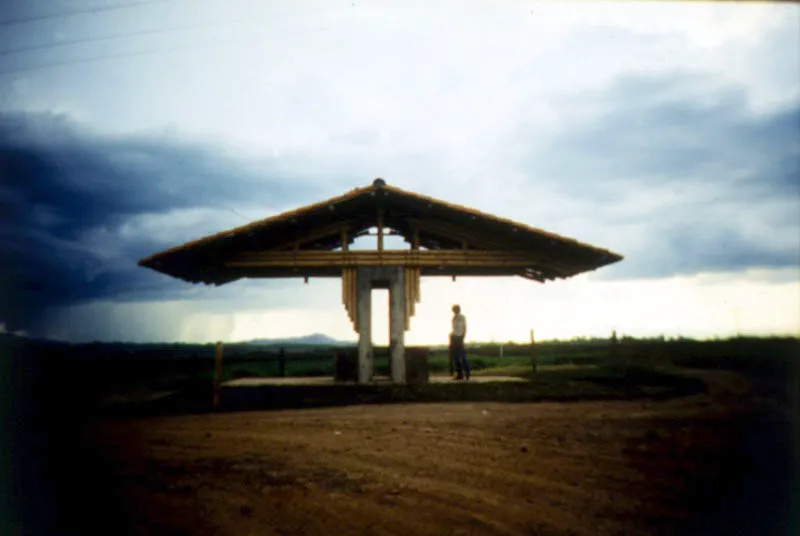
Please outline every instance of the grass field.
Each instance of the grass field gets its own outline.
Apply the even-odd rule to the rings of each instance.
[[[512,534],[590,535],[635,534],[703,535],[712,534],[781,535],[800,521],[790,515],[800,496],[793,476],[792,448],[799,446],[798,339],[735,339],[727,341],[627,341],[612,354],[607,343],[543,343],[538,346],[538,371],[531,371],[529,347],[507,348],[501,360],[498,349],[487,345],[469,352],[476,375],[501,374],[529,378],[527,382],[363,386],[223,388],[221,411],[210,411],[213,347],[94,345],[56,345],[6,339],[0,369],[5,437],[0,443],[0,461],[12,469],[11,478],[0,481],[0,533],[9,534]],[[232,348],[226,348],[225,378],[276,375],[275,349]],[[287,349],[287,376],[333,374],[333,349]],[[433,374],[447,373],[446,355],[434,350],[429,361]],[[104,402],[114,397],[127,401],[111,406]],[[379,373],[387,364],[377,359]]]
[[[223,388],[221,411],[210,411],[214,346],[62,345],[0,337],[4,440],[0,442],[0,461],[12,469],[11,478],[0,482],[0,533],[63,534],[554,534],[717,534],[777,535],[790,524],[791,491],[792,445],[798,445],[800,340],[794,339],[734,339],[723,341],[625,341],[613,351],[603,342],[543,343],[537,346],[538,372],[531,371],[530,348],[505,346],[503,359],[490,344],[469,351],[476,375],[514,375],[532,380],[527,382],[363,386]],[[224,379],[278,374],[277,349],[229,346],[225,350]],[[286,349],[286,376],[333,375],[334,350],[326,348]],[[429,359],[432,374],[447,374],[447,356],[435,349]],[[385,373],[387,365],[378,348],[377,371]]]
[[[30,382],[33,375],[38,385],[68,380],[86,397],[110,395],[128,391],[169,391],[209,386],[213,379],[214,345],[64,345],[0,337],[0,369],[6,381]],[[677,369],[711,369],[732,370],[767,379],[779,380],[788,377],[793,360],[800,354],[800,340],[793,338],[736,338],[727,340],[711,341],[678,340],[674,341],[642,340],[620,342],[613,351],[607,341],[563,342],[543,342],[536,345],[537,365],[536,378],[540,380],[564,380],[620,376],[620,370],[647,369],[668,373]],[[469,359],[475,375],[500,375],[533,378],[530,347],[526,345],[505,345],[503,358],[499,357],[499,346],[487,344],[469,350]],[[277,377],[280,371],[278,356],[281,349],[226,345],[222,381],[248,377]],[[355,351],[351,349],[308,347],[304,348],[286,348],[284,373],[287,377],[333,376],[336,351]],[[430,352],[428,361],[430,374],[448,374],[447,352],[435,349]],[[376,347],[375,352],[375,371],[379,376],[388,374],[387,348]]]
[[[517,376],[535,381],[521,385],[474,385],[468,390],[439,385],[408,388],[361,388],[349,391],[283,390],[278,394],[261,390],[224,398],[230,407],[298,407],[323,404],[329,395],[331,404],[464,400],[526,400],[660,396],[697,391],[701,388],[686,377],[685,371],[711,369],[743,372],[771,390],[786,392],[785,385],[800,352],[800,340],[788,338],[756,339],[741,338],[717,341],[621,341],[613,350],[607,341],[543,342],[536,345],[537,373],[532,373],[530,345],[505,345],[503,358],[497,345],[483,345],[468,350],[474,375]],[[213,383],[214,345],[64,345],[6,338],[0,340],[4,358],[0,362],[2,378],[10,383],[7,392],[22,391],[37,393],[34,398],[62,397],[86,411],[100,404],[150,400],[168,395],[182,399],[178,405],[185,411],[206,411]],[[250,377],[274,377],[278,375],[280,349],[226,345],[222,381]],[[355,350],[351,348],[285,348],[285,377],[333,376],[336,352]],[[448,375],[447,351],[434,348],[428,356],[431,375]],[[386,348],[375,348],[376,375],[389,374]]]

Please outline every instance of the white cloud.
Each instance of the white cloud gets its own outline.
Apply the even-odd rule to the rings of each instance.
[[[94,45],[16,59],[50,61],[203,42],[215,46],[68,66],[0,78],[0,93],[13,95],[2,108],[61,110],[88,121],[99,135],[170,130],[176,135],[214,142],[221,151],[280,161],[270,173],[318,183],[332,196],[382,175],[391,184],[505,216],[611,249],[645,254],[654,242],[653,231],[696,216],[679,209],[687,193],[656,184],[621,190],[614,203],[572,196],[545,177],[546,160],[523,166],[520,157],[544,146],[558,134],[572,131],[604,109],[587,95],[626,74],[686,72],[700,73],[691,94],[717,96],[714,88],[742,86],[748,106],[759,114],[800,98],[799,6],[701,3],[508,2],[488,7],[482,2],[439,3],[345,2],[306,2],[279,9],[257,2],[177,1],[164,8],[144,8],[93,19],[93,24],[69,22],[61,30],[75,39],[101,34],[109,27],[123,33],[154,27],[242,19],[234,25],[171,33],[147,40],[123,40],[103,49]],[[607,333],[613,328],[643,334],[661,330],[689,335],[734,330],[734,315],[744,330],[787,329],[798,308],[787,296],[797,287],[743,278],[713,284],[699,277],[645,282],[598,282],[589,277],[542,287],[519,281],[424,281],[422,302],[408,341],[433,342],[446,338],[450,302],[463,301],[476,338],[525,338],[532,323],[542,337]],[[192,303],[89,304],[76,311],[89,320],[83,323],[59,317],[57,333],[91,338],[95,334],[202,340],[298,335],[321,330],[342,338],[353,335],[338,301],[338,286],[329,280],[298,288],[292,283],[247,281],[216,289],[186,287]],[[96,228],[85,237],[106,262],[128,262],[118,241],[143,241],[154,237],[166,247],[245,223],[231,208],[253,220],[316,200],[296,197],[296,202],[254,203],[232,207],[211,205],[134,215],[123,223],[119,234]],[[781,250],[797,235],[790,226],[775,231],[744,204],[735,206],[738,229],[748,240],[774,240],[768,246]],[[711,196],[707,177],[699,176],[690,190],[694,200]],[[719,220],[733,217],[730,203],[714,213]],[[174,190],[183,187],[179,169],[168,180]],[[640,224],[647,219],[664,218],[663,223],[646,228]],[[596,177],[575,177],[577,189]],[[49,213],[40,212],[42,221],[55,222]],[[787,211],[777,200],[773,212]],[[780,304],[769,310],[766,297]]]

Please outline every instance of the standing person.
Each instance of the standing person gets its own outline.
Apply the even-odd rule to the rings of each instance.
[[[452,324],[452,330],[450,336],[450,349],[457,375],[455,380],[470,379],[470,369],[466,354],[466,350],[464,344],[467,326],[465,316],[461,313],[461,309],[459,305],[454,305],[452,308],[453,313]]]

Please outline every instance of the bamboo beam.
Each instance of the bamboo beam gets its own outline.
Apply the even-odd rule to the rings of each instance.
[[[537,259],[528,252],[521,251],[445,250],[385,250],[381,252],[371,251],[333,251],[304,250],[300,251],[271,251],[240,257],[226,262],[225,266],[233,268],[324,268],[394,265],[418,268],[522,268],[531,268],[537,266]]]
[[[348,231],[347,226],[342,226],[341,231],[342,252],[343,251],[348,251],[349,247],[348,233],[346,232]]]
[[[256,279],[282,279],[301,278],[306,275],[315,278],[341,278],[341,272],[343,268],[348,267],[340,264],[328,265],[322,264],[318,266],[297,268],[292,266],[274,267],[222,267],[237,279],[251,278]],[[446,267],[434,266],[421,267],[421,275],[428,277],[450,277],[454,274],[460,277],[522,277],[521,272],[525,267],[513,266],[463,266],[459,265]],[[383,262],[387,266],[406,266],[402,263],[393,263]],[[209,281],[202,281],[197,284],[214,284]],[[570,275],[558,276],[559,279],[567,279]]]

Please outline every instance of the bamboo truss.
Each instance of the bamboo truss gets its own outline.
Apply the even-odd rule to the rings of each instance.
[[[355,330],[358,331],[358,279],[357,268],[344,268],[342,271],[342,301],[351,322]],[[410,321],[415,313],[415,306],[421,301],[420,288],[420,270],[417,268],[410,268],[406,267],[404,271],[405,313],[405,329],[407,332],[410,328]]]
[[[415,312],[415,305],[420,303],[420,270],[417,268],[406,267],[404,275],[405,289],[405,329],[407,332],[410,328],[410,322]]]
[[[357,268],[344,268],[342,271],[342,299],[349,318],[352,323],[355,330],[358,331],[358,318],[357,314],[358,310],[357,303]]]

